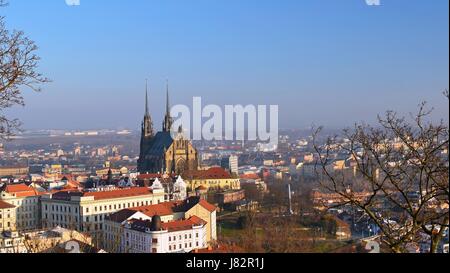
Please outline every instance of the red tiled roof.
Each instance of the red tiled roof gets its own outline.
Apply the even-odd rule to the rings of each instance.
[[[11,185],[7,185],[5,191],[9,193],[14,193],[18,192],[29,191],[31,188],[24,184],[13,184]]]
[[[153,217],[154,215],[163,216],[172,215],[173,213],[172,207],[176,205],[171,202],[165,202],[167,203],[163,203],[154,205],[131,208],[129,210],[138,211],[150,217]]]
[[[13,195],[17,197],[26,197],[39,195],[42,193],[40,193],[33,188],[28,186],[24,184],[15,184],[11,185],[7,185],[5,189],[5,193],[6,192]]]
[[[100,192],[87,192],[83,194],[84,197],[88,197],[93,196],[95,200],[110,199],[121,198],[137,196],[145,195],[153,193],[152,192],[152,190],[148,188],[144,187],[140,188],[135,188],[121,189],[108,191]]]
[[[140,212],[150,217],[152,217],[156,215],[161,216],[168,216],[178,212],[186,212],[198,204],[210,212],[217,210],[215,206],[208,203],[207,201],[203,200],[195,201],[197,200],[190,200],[193,202],[187,202],[191,199],[185,201],[167,202],[153,205],[136,207],[122,210],[111,215],[111,219],[118,219],[118,221],[122,221],[129,217],[132,212]],[[124,214],[127,217],[123,217]]]
[[[200,200],[199,204],[210,212],[213,212],[217,210],[217,209],[218,208],[213,205],[209,203],[205,200],[201,199],[203,200]]]
[[[260,179],[259,175],[255,173],[250,173],[252,174],[243,174],[239,177],[242,179],[253,179],[255,180]]]
[[[6,209],[15,208],[15,206],[0,200],[0,209]]]
[[[232,177],[230,173],[224,169],[219,167],[214,167],[207,170],[198,170],[186,171],[182,176],[183,178],[190,179],[231,179]]]
[[[193,216],[186,220],[181,220],[170,222],[162,223],[161,226],[164,230],[168,230],[169,232],[187,230],[192,229],[193,226],[205,225],[207,223],[200,218],[196,216]]]

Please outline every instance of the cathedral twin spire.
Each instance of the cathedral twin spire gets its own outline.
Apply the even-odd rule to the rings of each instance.
[[[146,88],[145,109],[145,113],[144,120],[142,126],[142,135],[147,138],[152,137],[154,136],[153,123],[150,114],[149,110],[148,93],[148,80],[146,80]],[[166,111],[162,127],[163,132],[170,132],[171,129],[173,124],[173,119],[171,116],[170,111],[169,90],[169,85],[167,81],[166,100]]]

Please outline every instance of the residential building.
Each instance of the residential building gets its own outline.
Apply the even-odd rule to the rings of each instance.
[[[15,206],[16,221],[14,225],[17,231],[23,231],[32,230],[40,228],[40,196],[45,192],[40,192],[35,189],[24,184],[11,184],[4,186],[0,193],[0,200]]]
[[[131,252],[154,253],[165,253],[188,252],[198,248],[204,248],[210,244],[217,240],[216,215],[216,207],[197,197],[191,197],[184,201],[172,202],[166,202],[155,205],[125,209],[111,215],[105,220],[105,230],[104,235],[105,249],[110,252]]]
[[[122,229],[120,243],[118,252],[123,253],[187,253],[197,248],[203,248],[207,246],[206,237],[206,223],[198,217],[193,216],[185,220],[177,220],[169,222],[161,222],[159,216],[153,216],[152,218],[146,217],[140,217],[140,219],[132,218],[126,219],[122,224]]]
[[[54,227],[59,226],[72,229],[79,231],[93,233],[102,231],[105,218],[111,214],[124,209],[141,206],[156,204],[164,202],[164,190],[155,190],[145,187],[125,188],[121,189],[113,187],[106,187],[88,191],[70,190],[57,192],[42,196],[42,223],[44,227]]]
[[[0,233],[4,231],[10,231],[15,230],[16,218],[16,208],[15,206],[0,200]]]
[[[224,169],[219,167],[214,167],[206,170],[202,170],[188,171],[183,175],[183,177],[188,187],[191,191],[195,191],[199,187],[203,187],[210,191],[225,190],[236,190],[240,189],[240,179],[234,177],[228,172]]]
[[[239,157],[235,155],[230,155],[230,156],[222,158],[221,163],[221,167],[227,169],[234,175],[238,175],[239,171],[239,167],[238,163]]]
[[[25,238],[25,237],[18,232],[16,231],[2,231],[4,232],[0,232],[0,254],[4,253],[12,254],[23,253],[27,253],[27,251],[24,244]]]
[[[0,167],[0,177],[5,176],[20,176],[27,175],[29,172],[29,167],[19,166],[17,167]]]

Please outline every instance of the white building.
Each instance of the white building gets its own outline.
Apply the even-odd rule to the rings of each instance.
[[[15,206],[15,210],[16,222],[11,224],[12,230],[23,231],[38,229],[40,226],[40,196],[44,193],[39,192],[35,189],[24,184],[17,184],[13,185],[6,185],[4,189],[0,194],[0,200]]]
[[[202,249],[208,246],[217,239],[216,228],[216,207],[203,200],[195,198],[190,198],[182,202],[167,202],[155,205],[122,210],[107,217],[104,230],[104,243],[103,248],[110,253],[176,253],[189,252],[195,249]]]
[[[137,212],[120,223],[121,228],[119,244],[117,252],[124,253],[187,253],[195,249],[201,249],[207,247],[206,232],[206,222],[194,215],[188,219],[177,220],[168,222],[162,222],[159,216],[150,217],[141,213]]]
[[[176,201],[182,201],[187,199],[187,185],[180,175],[174,184],[173,189],[173,200]]]
[[[153,190],[149,188],[135,188],[120,189],[114,188],[103,189],[99,191],[88,192],[84,192],[76,190],[70,191],[60,191],[53,194],[43,195],[41,200],[42,206],[42,224],[45,228],[58,226],[84,232],[94,232],[103,230],[104,219],[111,214],[127,208],[152,205],[164,202],[164,190]]]
[[[230,172],[237,175],[239,172],[239,167],[238,163],[239,157],[236,155],[231,155],[229,158],[229,166]]]

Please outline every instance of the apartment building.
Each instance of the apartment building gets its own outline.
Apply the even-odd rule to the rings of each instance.
[[[201,249],[206,247],[212,243],[217,239],[216,220],[216,207],[197,197],[191,197],[184,201],[180,202],[167,202],[155,205],[134,208],[122,210],[107,217],[105,224],[104,240],[105,245],[103,247],[109,252],[154,253],[176,253],[189,252],[195,249]]]
[[[16,216],[16,207],[10,204],[0,200],[0,234],[4,231],[10,231],[15,230]]]
[[[161,222],[159,216],[154,216],[151,218],[147,216],[141,216],[137,220],[135,214],[130,218],[125,220],[122,226],[121,238],[116,252],[125,253],[187,253],[195,249],[203,248],[207,246],[206,233],[206,223],[198,217],[193,216],[185,220],[177,220],[169,222]]]
[[[35,189],[24,184],[13,184],[11,185],[6,185],[1,191],[0,196],[0,200],[9,204],[15,207],[15,216],[16,220],[14,224],[15,230],[20,231],[25,231],[34,230],[40,228],[40,196],[44,194],[43,192],[40,192]]]
[[[164,202],[164,190],[154,189],[145,187],[139,188],[117,188],[114,187],[110,188],[97,189],[96,191],[86,192],[75,190],[60,191],[55,193],[42,196],[41,202],[42,210],[42,224],[45,228],[58,226],[84,232],[93,233],[104,230],[104,221],[106,217],[118,211],[129,208],[141,206],[147,206]]]
[[[18,166],[16,167],[0,167],[0,177],[5,176],[23,176],[28,174],[29,172],[29,168],[25,166]]]

